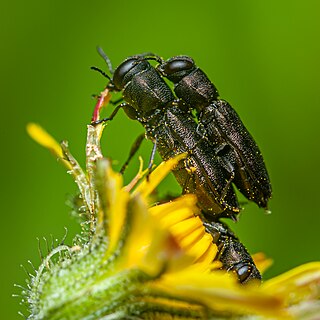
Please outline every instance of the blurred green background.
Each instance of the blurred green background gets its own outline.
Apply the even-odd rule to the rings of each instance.
[[[59,140],[68,139],[74,155],[83,163],[86,130],[94,105],[91,94],[101,92],[107,80],[88,68],[94,64],[106,70],[104,63],[96,52],[96,45],[102,46],[116,66],[129,55],[152,51],[166,58],[180,54],[191,55],[217,86],[222,97],[230,102],[255,138],[263,152],[273,185],[273,198],[270,203],[271,215],[267,215],[254,204],[246,204],[239,224],[230,224],[251,252],[263,251],[274,259],[275,263],[265,277],[269,277],[305,262],[320,259],[318,230],[320,218],[318,183],[320,176],[319,124],[320,106],[319,76],[320,68],[319,14],[320,1],[219,1],[213,0],[201,1],[122,1],[30,1],[1,2],[1,71],[2,107],[1,142],[2,146],[1,167],[2,226],[1,237],[1,303],[2,319],[18,319],[19,299],[10,297],[19,289],[13,287],[14,283],[24,285],[26,276],[20,266],[30,260],[37,266],[39,262],[36,237],[62,238],[65,226],[69,228],[68,243],[77,231],[77,224],[70,216],[66,202],[77,189],[72,179],[50,154],[32,141],[25,133],[26,122],[38,122]],[[144,130],[139,124],[129,120],[121,113],[108,127],[103,140],[106,154],[122,163],[135,137]],[[178,193],[179,189],[171,176],[162,185],[162,189]],[[146,142],[141,151],[146,162],[150,155],[151,144]],[[136,171],[138,163],[136,158],[126,175],[127,182]]]

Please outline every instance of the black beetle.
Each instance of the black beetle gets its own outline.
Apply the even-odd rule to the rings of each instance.
[[[220,254],[219,258],[226,270],[236,272],[240,282],[244,283],[252,279],[261,279],[260,274],[245,248],[233,234],[218,220],[223,217],[235,219],[240,210],[239,205],[232,184],[233,179],[232,170],[226,157],[219,155],[221,146],[211,142],[197,130],[199,126],[195,121],[188,105],[180,99],[176,100],[172,91],[159,73],[147,60],[152,59],[160,62],[160,58],[152,54],[144,54],[129,57],[120,64],[113,73],[112,79],[99,69],[92,67],[108,77],[110,81],[107,87],[110,91],[121,91],[125,102],[118,105],[110,117],[93,123],[112,119],[120,108],[124,109],[129,118],[140,121],[146,131],[146,137],[152,141],[154,145],[149,168],[151,168],[154,154],[157,149],[163,159],[167,160],[179,154],[187,152],[186,160],[181,160],[173,172],[178,182],[183,187],[183,193],[192,193],[196,195],[198,200],[198,205],[206,217],[207,223],[206,228],[218,245]],[[101,54],[107,62],[111,72],[110,61],[100,49]]]
[[[178,98],[184,102],[192,109],[196,110],[198,115],[199,125],[198,130],[202,130],[212,144],[221,147],[216,149],[227,165],[233,173],[232,181],[243,194],[248,198],[267,210],[268,201],[272,195],[271,186],[267,170],[262,155],[258,146],[255,141],[242,122],[238,115],[228,102],[219,99],[219,94],[217,89],[202,70],[195,65],[194,61],[190,57],[184,56],[176,56],[166,61],[156,60],[161,63],[156,67],[160,74],[174,83],[174,91]]]
[[[199,208],[210,213],[214,218],[227,217],[235,219],[240,210],[236,196],[231,183],[230,174],[223,158],[218,155],[212,144],[197,132],[197,125],[187,107],[183,102],[176,100],[170,88],[157,71],[147,60],[151,54],[144,54],[129,57],[117,67],[107,87],[111,91],[121,91],[125,102],[119,105],[107,120],[111,120],[119,109],[123,108],[129,118],[137,120],[144,126],[147,138],[153,142],[154,146],[149,167],[151,167],[155,150],[157,150],[163,159],[167,160],[183,152],[188,152],[188,157],[179,164],[173,172],[178,182],[183,187],[183,193],[192,193],[197,196]]]
[[[205,217],[203,223],[205,227],[207,232],[211,234],[213,238],[213,242],[217,244],[218,248],[218,253],[215,259],[221,261],[224,269],[230,272],[234,272],[237,276],[240,282],[244,284],[250,281],[250,280],[257,279],[261,280],[261,276],[251,256],[243,245],[232,231],[228,227],[226,224],[219,221],[213,222],[215,221],[206,220]]]

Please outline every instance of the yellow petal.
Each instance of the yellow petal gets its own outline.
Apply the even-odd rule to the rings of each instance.
[[[123,187],[123,179],[121,174],[113,171],[110,162],[106,159],[100,159],[97,163],[97,184],[99,185],[100,201],[100,205],[101,209],[99,213],[97,223],[98,227],[104,228],[107,235],[109,243],[108,246],[107,255],[114,251],[119,243],[119,240],[122,236],[124,225],[125,224],[128,207],[129,198],[129,194]]]
[[[177,239],[182,243],[182,247],[184,247],[188,246],[198,239],[202,236],[204,235],[205,231],[201,219],[198,217],[191,217],[189,218],[177,223],[170,227],[170,230]]]
[[[195,196],[191,194],[185,195],[178,198],[170,202],[169,202],[149,208],[149,212],[159,220],[166,228],[179,222],[194,216],[194,215],[198,210],[196,207],[196,201],[197,201]]]
[[[222,265],[220,261],[214,261],[218,252],[218,249],[216,245],[212,245],[205,251],[203,255],[196,260],[195,263],[197,266],[201,267],[202,271],[203,272],[207,271],[220,268]]]
[[[125,188],[127,192],[130,192],[134,187],[142,178],[147,172],[148,171],[147,169],[143,171],[143,161],[142,157],[139,156],[139,164],[140,162],[138,173],[136,175],[127,186],[123,187]]]
[[[183,153],[179,155],[178,155],[173,158],[172,158],[165,162],[163,162],[150,174],[149,178],[144,180],[135,190],[132,194],[136,194],[139,193],[145,198],[150,195],[150,194],[158,185],[164,178],[165,176],[169,174],[172,169],[178,164],[180,160],[184,159],[187,155],[187,153]]]
[[[204,305],[213,310],[229,312],[236,314],[255,314],[278,317],[276,319],[285,319],[287,314],[283,309],[283,303],[282,299],[274,295],[265,294],[258,288],[240,286],[235,278],[227,274],[218,271],[209,273],[194,272],[192,269],[170,274],[165,274],[162,278],[154,282],[151,287],[170,293],[170,295],[185,298],[194,302],[198,301],[200,305]]]
[[[124,268],[139,268],[149,273],[157,272],[158,269],[161,268],[162,263],[156,255],[153,262],[148,270],[149,266],[144,264],[145,258],[153,240],[161,243],[165,235],[161,230],[157,228],[157,225],[147,211],[147,206],[141,195],[137,195],[131,199],[127,209],[127,221],[128,233],[125,239],[125,246],[121,254],[122,262],[119,267]]]
[[[196,242],[192,247],[188,248],[188,253],[195,258],[195,260],[199,259],[211,246],[216,246],[212,243],[212,239],[213,240],[211,235],[207,233],[205,233],[203,237]]]
[[[264,282],[262,286],[265,292],[272,294],[280,294],[284,296],[288,304],[294,304],[299,302],[303,300],[313,299],[314,300],[320,298],[320,262],[312,262],[297,267],[287,272],[269,280]]]
[[[189,194],[180,197],[171,202],[149,208],[149,212],[156,217],[160,224],[165,228],[169,230],[179,244],[180,247],[184,250],[186,255],[193,257],[192,263],[198,263],[197,269],[209,270],[214,259],[217,253],[217,246],[213,244],[211,235],[207,233],[199,216],[194,216],[194,212],[198,212],[198,208],[196,206],[196,196]]]
[[[143,302],[149,304],[157,306],[156,311],[151,311],[150,314],[144,313],[144,319],[161,320],[198,320],[200,315],[200,319],[207,319],[207,313],[205,309],[202,305],[191,303],[193,302],[187,302],[176,300],[172,297],[168,298],[162,297],[143,297]],[[186,317],[181,316],[186,309],[189,314],[195,313],[195,317],[185,316]],[[180,315],[178,310],[182,310]],[[174,313],[173,310],[177,310]]]
[[[72,167],[69,162],[65,161],[61,147],[59,143],[39,125],[34,123],[29,123],[26,128],[29,135],[32,139],[42,146],[48,149],[56,156],[61,159],[63,163],[68,169],[72,169]]]
[[[254,261],[255,264],[260,272],[260,273],[264,273],[273,263],[273,261],[271,258],[267,258],[265,254],[261,252],[255,254],[253,254],[252,257]]]
[[[192,261],[183,251],[170,233],[168,229],[162,228],[156,219],[147,212],[147,205],[141,196],[138,194],[130,200],[127,223],[129,224],[128,228],[129,232],[125,240],[125,246],[121,254],[121,262],[118,266],[120,269],[135,268],[142,270],[151,276],[155,276],[161,272],[165,266],[166,270],[179,269],[183,269],[186,265],[190,265]]]

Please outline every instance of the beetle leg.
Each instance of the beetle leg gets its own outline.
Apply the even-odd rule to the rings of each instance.
[[[122,100],[123,102],[123,97],[120,98],[116,100],[112,101],[108,102],[113,105],[118,105]]]
[[[153,60],[161,64],[165,61],[159,56],[152,53],[144,53],[140,55],[146,60]]]
[[[186,194],[190,192],[188,192],[189,188],[188,187],[190,179],[191,179],[191,175],[188,175],[185,181],[183,186],[182,187],[182,194]]]
[[[194,172],[196,169],[192,164],[190,160],[190,158],[185,158],[183,162],[184,162],[184,167],[188,174],[184,183],[182,187],[182,194],[189,193],[189,183],[192,178],[193,180]],[[191,153],[192,152],[188,153],[191,154]]]
[[[114,110],[110,116],[111,117],[100,119],[102,120],[97,120],[92,122],[91,125],[95,125],[105,122],[113,120],[113,119],[116,115],[118,112],[120,108],[124,108],[126,104],[127,103],[123,103],[119,105],[114,109]]]
[[[120,174],[123,174],[127,167],[129,163],[136,153],[141,145],[142,142],[145,136],[145,134],[140,134],[136,139],[133,144],[130,150],[129,155],[126,161],[123,165],[120,170]]]
[[[215,152],[219,159],[223,167],[230,175],[225,186],[223,188],[222,193],[221,191],[220,201],[223,202],[229,188],[231,184],[235,178],[235,169],[234,165],[230,159],[230,146],[225,143],[221,143],[223,144],[218,144],[215,149]]]
[[[230,173],[230,176],[228,180],[221,193],[220,201],[223,202],[229,188],[231,184],[235,177],[235,171],[233,167],[230,162],[226,161],[226,165],[228,165],[230,170],[231,171],[227,171]]]
[[[206,131],[204,125],[200,122],[199,122],[196,128],[196,133],[200,135],[202,137],[206,137],[207,139],[206,135]]]
[[[152,168],[153,164],[156,151],[157,147],[157,138],[155,138],[152,150],[149,161],[148,166],[148,172],[146,177],[147,181],[149,181],[149,177],[152,171]]]

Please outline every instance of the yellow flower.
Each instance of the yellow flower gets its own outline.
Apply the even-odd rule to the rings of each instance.
[[[100,147],[100,140],[104,126],[100,124],[96,126],[88,126],[85,172],[70,153],[65,142],[60,145],[39,126],[32,124],[27,127],[29,134],[38,142],[51,150],[63,163],[71,173],[79,187],[80,195],[87,212],[88,221],[87,240],[70,247],[63,245],[56,248],[44,259],[30,285],[30,290],[26,293],[31,319],[222,319],[226,318],[267,319],[284,319],[301,318],[308,313],[315,315],[320,312],[319,300],[320,294],[320,262],[306,264],[265,282],[260,286],[255,284],[242,286],[233,275],[219,270],[220,264],[215,259],[218,250],[211,237],[206,231],[197,213],[196,200],[193,195],[185,195],[164,204],[151,205],[150,194],[177,163],[187,155],[183,154],[160,164],[145,180],[142,161],[138,174],[129,185],[123,186],[122,176],[112,170],[110,163],[102,154]],[[254,259],[262,271],[269,266],[271,261],[259,255]],[[54,260],[55,254],[59,254],[59,258]]]

